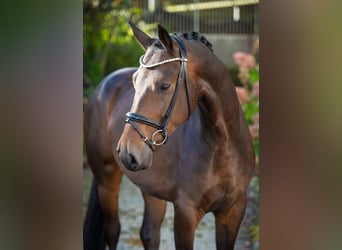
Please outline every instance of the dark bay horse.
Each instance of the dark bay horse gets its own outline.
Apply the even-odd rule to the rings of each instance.
[[[135,37],[146,50],[140,61],[140,68],[128,68],[116,71],[105,78],[93,94],[85,110],[84,125],[86,150],[89,162],[97,184],[93,188],[84,229],[84,248],[94,250],[103,249],[104,243],[102,232],[110,249],[116,249],[120,231],[120,224],[118,216],[118,194],[123,173],[141,189],[145,204],[144,216],[140,234],[145,249],[158,249],[160,241],[160,229],[166,210],[166,200],[173,203],[175,212],[174,225],[175,245],[177,250],[192,250],[196,227],[206,213],[211,212],[215,215],[217,249],[233,249],[239,228],[246,206],[246,192],[255,164],[254,153],[251,137],[232,82],[225,66],[214,54],[208,41],[196,32],[188,32],[171,35],[162,27],[158,25],[158,39],[151,38],[130,22]]]

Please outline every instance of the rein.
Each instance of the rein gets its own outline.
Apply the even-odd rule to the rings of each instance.
[[[153,152],[155,146],[160,146],[166,143],[168,138],[168,134],[167,127],[174,109],[179,91],[181,84],[184,79],[184,83],[187,101],[188,111],[189,118],[191,114],[191,108],[189,92],[187,73],[187,52],[183,42],[178,36],[172,34],[172,38],[178,45],[180,53],[180,57],[173,58],[169,59],[149,65],[145,64],[143,60],[144,56],[140,57],[140,65],[144,68],[149,69],[157,67],[161,65],[176,61],[180,61],[180,69],[174,92],[167,110],[163,118],[158,122],[152,120],[144,116],[135,113],[129,112],[126,114],[126,118],[125,122],[130,124],[137,132],[141,137],[142,139],[151,149]],[[152,134],[151,139],[146,136],[136,123],[136,122],[145,124],[152,127],[156,129]],[[156,141],[155,138],[159,133],[162,137],[162,141]]]

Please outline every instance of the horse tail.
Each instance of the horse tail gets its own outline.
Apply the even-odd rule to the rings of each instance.
[[[105,237],[104,224],[104,220],[102,211],[100,206],[98,194],[98,186],[95,180],[93,178],[87,211],[83,229],[83,250],[105,250],[106,244]]]

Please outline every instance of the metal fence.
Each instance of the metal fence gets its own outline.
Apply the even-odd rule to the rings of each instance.
[[[143,9],[143,18],[146,23],[160,23],[170,30],[181,31],[187,31],[194,30],[206,34],[244,34],[249,35],[258,34],[259,30],[258,25],[258,14],[259,0],[223,0],[219,1],[201,0],[170,0],[166,1],[158,0],[146,0],[144,1],[136,1],[136,5]]]

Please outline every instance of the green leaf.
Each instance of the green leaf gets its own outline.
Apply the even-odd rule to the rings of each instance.
[[[259,101],[257,100],[251,100],[251,101],[247,103],[243,106],[244,114],[245,112],[245,117],[247,121],[248,124],[251,125],[253,124],[253,120],[252,120],[255,114],[257,114],[259,111]]]
[[[249,72],[249,78],[252,84],[253,83],[258,82],[259,80],[259,69],[257,68],[253,68],[255,69],[251,69]]]

